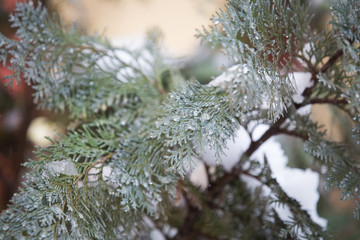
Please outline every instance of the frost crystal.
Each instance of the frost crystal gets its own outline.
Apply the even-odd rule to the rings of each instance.
[[[210,119],[210,115],[208,113],[204,113],[203,115],[202,113],[201,120],[202,121],[204,122]]]

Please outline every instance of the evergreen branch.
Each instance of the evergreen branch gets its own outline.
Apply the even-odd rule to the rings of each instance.
[[[311,60],[305,57],[303,52],[303,54],[301,54],[297,53],[296,56],[297,57],[303,61],[306,65],[307,70],[312,73],[312,72],[316,72],[317,71],[315,66],[311,63]]]
[[[243,161],[248,158],[267,140],[271,137],[278,134],[285,134],[293,136],[298,137],[304,140],[308,140],[309,136],[305,136],[296,132],[290,131],[284,129],[280,129],[280,125],[286,121],[287,117],[283,116],[278,119],[257,141],[251,141],[250,145],[241,158],[238,162],[229,173],[225,173],[225,175],[219,179],[214,183],[211,186],[207,191],[208,194],[213,197],[219,193],[226,185],[235,179],[239,177],[239,175],[243,173],[242,169],[241,171]],[[308,64],[308,67],[311,72],[313,82],[313,86],[306,88],[302,94],[305,97],[309,97],[311,94],[319,79],[317,78],[318,73],[323,73],[327,71],[343,54],[343,50],[339,49],[318,71],[308,60],[304,61]],[[310,99],[310,104],[320,103],[339,104],[345,104],[349,103],[345,100],[319,99]],[[191,218],[189,220],[193,226],[194,222],[190,220],[195,219],[199,216],[200,212],[198,210],[193,214],[191,214]],[[296,110],[302,106],[294,104]],[[187,227],[187,232],[192,230]]]
[[[277,195],[278,201],[285,205],[286,204],[289,208],[293,215],[294,220],[294,224],[299,224],[304,233],[308,235],[306,237],[315,236],[319,237],[321,233],[321,235],[327,235],[318,224],[313,221],[310,216],[305,210],[301,209],[301,206],[299,202],[293,198],[289,197],[286,192],[282,189],[276,179],[271,177],[271,171],[265,158],[265,166],[266,170],[262,174],[258,175],[254,175],[247,171],[243,171],[242,174],[257,180],[264,185],[268,186],[273,192],[273,193]],[[306,221],[301,221],[300,218],[306,218]],[[309,232],[308,227],[314,228]],[[290,225],[290,229],[292,228]]]
[[[328,237],[295,200],[288,196],[271,174],[266,158],[263,163],[253,158],[255,152],[272,137],[282,133],[305,140],[305,150],[320,160],[320,164],[329,166],[328,187],[340,189],[343,199],[359,197],[360,173],[356,160],[359,156],[358,143],[360,133],[359,116],[354,117],[355,126],[352,140],[345,143],[336,143],[325,140],[325,131],[307,116],[299,116],[297,109],[309,104],[333,104],[353,115],[360,109],[359,94],[359,17],[349,17],[350,13],[359,14],[356,1],[348,0],[352,7],[340,3],[332,23],[334,28],[326,32],[316,32],[311,26],[313,6],[306,1],[258,0],[247,1],[229,0],[225,10],[212,17],[214,25],[198,34],[213,47],[218,47],[236,63],[212,82],[221,82],[218,87],[205,86],[195,82],[186,82],[163,55],[155,33],[150,33],[144,47],[133,51],[111,46],[107,40],[99,36],[85,37],[74,27],[65,27],[60,21],[50,16],[40,4],[35,7],[32,2],[19,4],[11,20],[21,41],[13,41],[0,34],[0,60],[5,63],[9,60],[14,74],[7,76],[11,82],[23,75],[26,82],[34,87],[34,101],[40,101],[40,106],[62,111],[67,110],[77,122],[77,128],[48,147],[37,152],[39,161],[29,161],[26,165],[32,169],[19,193],[13,197],[12,204],[0,217],[0,238],[58,239],[139,239],[148,237],[152,228],[156,227],[166,235],[176,227],[175,239],[279,239],[279,234],[287,239]],[[229,138],[233,137],[242,125],[250,137],[250,144],[229,173],[220,168],[210,175],[206,167],[210,187],[204,191],[181,179],[193,169],[196,158],[200,159],[207,146],[214,151],[216,160],[220,163]],[[304,62],[311,75],[312,86],[303,91],[304,102],[299,105],[291,100],[295,92],[292,60]],[[274,209],[274,202],[288,206],[293,216],[291,221],[282,221]],[[251,136],[258,124],[268,124],[269,128],[255,141]],[[262,185],[250,190],[241,175],[255,178]],[[177,182],[177,193],[185,202],[184,207],[174,196]],[[271,196],[262,193],[268,186],[272,191]]]
[[[103,165],[104,164],[106,160],[110,159],[114,154],[115,153],[109,153],[108,155],[100,158],[94,162],[89,165],[83,173],[79,174],[79,176],[75,179],[74,183],[75,185],[86,176],[87,176],[90,170],[94,167],[99,164]]]
[[[248,158],[267,140],[271,137],[280,133],[284,133],[286,134],[290,133],[295,136],[299,137],[303,139],[308,139],[308,138],[293,132],[289,132],[285,130],[281,130],[280,126],[288,118],[283,116],[276,121],[257,141],[252,141],[239,162],[234,166],[233,170],[226,174],[220,179],[217,182],[217,184],[212,185],[208,192],[216,193],[224,187],[228,183],[238,176],[239,170],[237,169],[241,169],[242,159]],[[342,50],[338,50],[329,60],[319,71],[324,72],[336,62],[336,60],[342,56],[343,52]],[[330,103],[334,103],[340,101],[337,103],[343,103],[343,100],[319,99],[312,99],[313,103],[323,103],[325,102]],[[306,97],[310,96],[314,86],[308,88],[303,92],[303,96]],[[312,79],[316,82],[317,76],[316,78],[317,73],[313,72],[312,75]],[[300,106],[295,106],[298,108]]]
[[[312,67],[312,65],[308,66],[309,69],[312,77],[311,78],[312,82],[313,80],[313,84],[311,87],[307,87],[302,94],[302,96],[307,97],[309,97],[312,93],[313,90],[316,86],[319,80],[318,75],[320,73],[324,73],[335,64],[337,60],[341,58],[344,54],[344,50],[342,49],[340,49],[335,52],[321,68],[317,70],[316,68]],[[349,45],[351,45],[354,43],[354,39],[349,41]],[[308,60],[307,63],[307,64],[311,64]]]
[[[230,172],[224,174],[220,179],[216,180],[216,182],[211,184],[210,188],[206,189],[210,199],[214,199],[223,189],[224,187],[235,179],[238,178],[241,173],[243,173],[241,164],[244,160],[248,158],[267,140],[272,136],[278,134],[280,125],[287,119],[283,117],[276,121],[273,126],[268,129],[257,141],[252,141],[248,148],[242,156],[237,165],[236,164]],[[181,228],[180,232],[184,234],[192,231],[195,223],[202,211],[197,208],[195,209],[189,209],[186,218],[186,226]]]

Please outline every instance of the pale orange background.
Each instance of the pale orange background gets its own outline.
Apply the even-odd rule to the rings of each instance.
[[[102,34],[105,30],[105,35],[110,38],[119,38],[123,37],[127,38],[141,35],[152,28],[157,27],[163,32],[165,45],[170,51],[178,56],[183,56],[191,54],[200,44],[200,40],[194,37],[196,28],[200,29],[202,25],[207,26],[210,22],[210,18],[218,9],[223,7],[226,2],[225,0],[71,0],[52,0],[53,4],[59,11],[63,18],[68,22],[76,21],[86,28],[90,33],[95,31]]]

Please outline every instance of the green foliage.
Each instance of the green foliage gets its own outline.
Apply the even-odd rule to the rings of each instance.
[[[287,194],[273,177],[266,159],[253,159],[252,154],[270,137],[280,134],[290,135],[304,140],[305,150],[328,168],[327,187],[339,189],[344,199],[360,198],[359,142],[360,32],[360,4],[354,0],[330,2],[331,20],[327,23],[332,29],[313,28],[313,5],[307,1],[229,0],[226,8],[212,17],[213,25],[198,32],[203,42],[221,50],[235,63],[216,80],[225,79],[219,86],[202,85],[195,81],[186,81],[164,55],[158,32],[149,33],[146,43],[139,50],[114,47],[101,36],[84,36],[75,26],[65,27],[56,16],[50,16],[40,4],[20,3],[11,19],[20,41],[15,41],[0,35],[0,58],[3,63],[10,60],[14,74],[8,77],[10,83],[23,79],[34,88],[34,100],[40,107],[67,113],[76,126],[57,141],[50,139],[51,145],[36,152],[38,159],[27,162],[26,166],[31,169],[19,193],[14,196],[9,207],[0,216],[1,239],[147,239],[156,227],[167,239],[328,239],[327,231],[316,224],[298,202]],[[212,149],[219,164],[223,158],[227,140],[233,137],[241,126],[251,135],[254,127],[260,124],[269,124],[269,129],[257,140],[252,139],[248,148],[231,170],[225,171],[218,165],[213,173],[206,163],[209,186],[204,190],[194,187],[188,179],[189,173],[204,156],[204,148]],[[298,109],[312,104],[332,104],[349,116],[354,126],[352,139],[341,142],[330,142],[323,129],[307,115],[300,115]],[[302,102],[292,100],[296,90],[293,73],[300,66],[302,71],[311,73],[311,85],[302,92]],[[291,221],[282,220],[275,209],[277,205],[287,207],[291,214]],[[259,186],[252,189],[247,183],[246,176],[258,182]],[[359,206],[354,213],[359,218],[360,210]]]

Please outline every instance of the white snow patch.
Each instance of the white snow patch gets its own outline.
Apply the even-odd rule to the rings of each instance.
[[[295,72],[293,73],[292,73],[295,82],[294,85],[296,89],[296,94],[294,94],[293,98],[294,102],[299,103],[303,102],[304,98],[302,95],[302,94],[307,87],[311,87],[313,83],[312,84],[311,77],[311,73],[307,72]]]
[[[150,239],[153,240],[166,240],[166,239],[162,233],[161,232],[161,231],[155,228],[155,229],[152,230],[150,234]]]
[[[78,175],[75,164],[73,162],[66,160],[62,160],[60,161],[54,161],[47,164],[46,163],[46,168],[51,172],[54,174],[58,174],[73,175]]]
[[[300,108],[296,111],[298,115],[306,116],[310,114],[311,112],[311,105],[310,104],[303,107]]]
[[[150,52],[144,48],[146,41],[146,35],[137,35],[124,38],[114,38],[110,40],[111,45],[117,49],[113,51],[108,51],[107,56],[102,57],[97,63],[99,67],[105,70],[118,69],[123,63],[132,67],[124,67],[120,68],[116,74],[117,79],[122,82],[128,82],[128,78],[136,76],[137,73],[134,71],[133,67],[141,70],[144,74],[148,75],[153,73],[153,69],[150,63],[154,62],[154,58]],[[140,52],[141,49],[141,56],[134,56],[130,53],[135,52]]]
[[[104,181],[108,181],[110,178],[110,176],[112,172],[112,168],[109,166],[107,165],[103,167],[102,172],[102,176],[104,180]]]
[[[230,171],[233,166],[238,162],[241,156],[246,150],[248,147],[250,143],[250,139],[245,129],[241,127],[240,128],[235,134],[235,136],[233,139],[231,138],[227,141],[226,145],[227,147],[224,151],[225,155],[221,164],[222,164],[227,171]],[[205,147],[203,158],[206,163],[212,165],[216,165],[215,150],[210,149]]]
[[[253,159],[262,159],[265,155],[267,158],[274,177],[286,193],[291,197],[295,198],[301,205],[303,209],[307,211],[313,220],[324,228],[327,224],[327,220],[319,216],[317,212],[317,203],[320,197],[318,192],[319,180],[319,174],[309,169],[304,170],[300,169],[287,167],[288,159],[280,145],[274,138],[271,138],[263,144],[260,147],[252,156]],[[285,208],[277,208],[277,211],[280,217],[285,220],[289,220],[290,214],[289,210]],[[262,135],[264,131],[258,131],[257,134]],[[266,128],[261,127],[265,132]]]
[[[190,181],[196,186],[200,187],[201,190],[205,190],[207,187],[209,183],[207,176],[205,165],[203,162],[199,162],[199,163],[190,174]]]
[[[269,126],[265,124],[260,124],[262,125],[259,125],[254,129],[252,133],[252,137],[253,141],[257,141],[269,128]]]
[[[235,79],[241,77],[241,75],[247,74],[249,72],[249,68],[244,64],[238,64],[230,67],[224,72],[207,84],[211,86],[216,86],[225,87],[227,82],[233,81]]]

